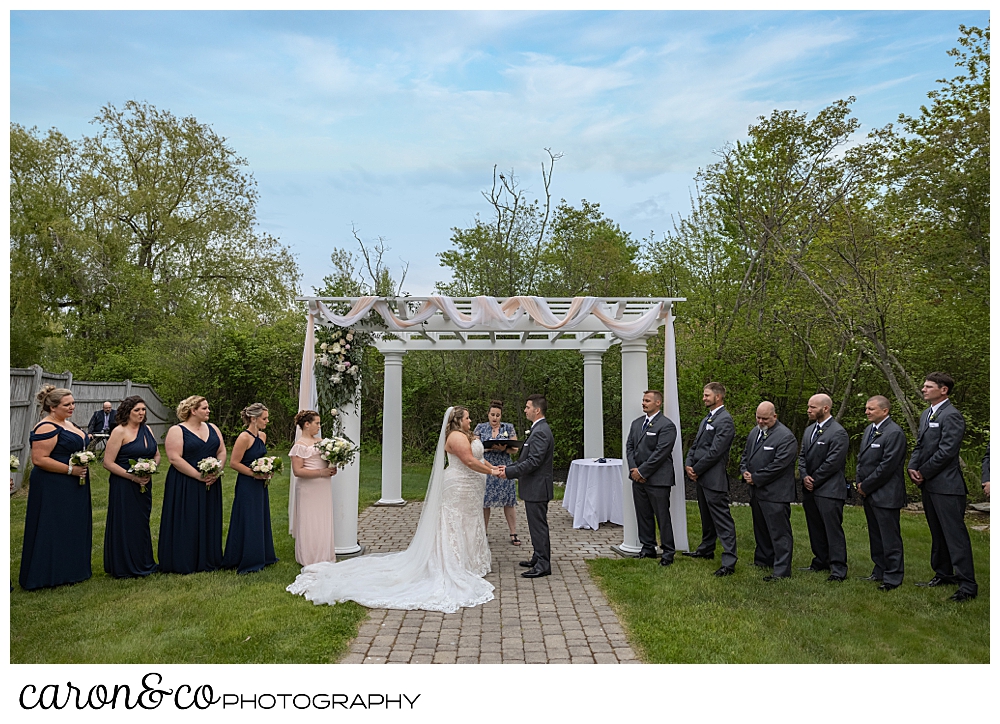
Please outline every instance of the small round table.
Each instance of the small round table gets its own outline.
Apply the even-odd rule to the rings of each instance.
[[[568,475],[563,502],[563,507],[573,514],[573,527],[597,530],[601,522],[609,522],[623,526],[623,475],[621,459],[607,458],[605,463],[599,463],[591,459],[572,460]]]

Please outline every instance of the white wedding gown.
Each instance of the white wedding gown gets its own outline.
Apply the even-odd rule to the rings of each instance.
[[[444,436],[450,408],[445,415],[428,489],[417,530],[408,548],[400,552],[367,555],[335,563],[325,562],[305,566],[287,590],[305,597],[317,605],[353,600],[367,607],[412,610],[417,609],[453,613],[464,607],[471,607],[492,601],[494,586],[483,578],[490,570],[491,558],[482,511],[486,476],[470,469],[452,454],[447,453],[448,467],[444,468]],[[483,460],[483,444],[477,439],[472,442],[473,455]]]

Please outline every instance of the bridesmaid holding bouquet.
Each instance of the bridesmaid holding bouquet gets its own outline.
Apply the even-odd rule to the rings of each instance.
[[[75,401],[70,390],[49,384],[42,387],[36,397],[45,416],[30,433],[31,457],[32,462],[19,579],[22,588],[30,590],[79,582],[91,578],[92,516],[89,472],[86,466],[74,464],[71,459],[74,454],[84,451],[88,441],[88,434],[69,421],[75,409]]]
[[[158,569],[153,554],[150,527],[152,500],[151,476],[142,477],[131,472],[131,461],[150,460],[159,465],[160,456],[155,437],[146,423],[147,405],[140,396],[129,396],[120,403],[115,418],[120,423],[112,429],[106,446],[103,465],[109,472],[109,497],[104,542],[104,571],[114,578],[145,577]]]
[[[215,570],[222,567],[222,496],[219,472],[201,474],[198,464],[209,458],[218,460],[220,472],[228,455],[218,427],[209,422],[210,410],[207,400],[201,396],[190,396],[178,404],[177,415],[182,422],[170,428],[166,436],[165,447],[170,466],[166,476],[158,546],[159,567],[162,572],[189,573]]]
[[[301,430],[301,435],[290,451],[293,473],[297,479],[295,487],[294,516],[295,559],[302,567],[316,562],[336,562],[334,535],[331,477],[337,473],[337,467],[328,465],[320,456],[320,452],[315,446],[320,440],[320,414],[310,409],[296,414],[295,423]]]
[[[262,403],[255,403],[242,410],[241,415],[246,427],[237,437],[229,466],[238,473],[230,522],[223,561],[223,568],[234,568],[241,574],[259,571],[279,560],[275,553],[272,534],[268,490],[269,475],[258,473],[251,469],[250,465],[267,454],[265,429],[268,422],[268,410]]]

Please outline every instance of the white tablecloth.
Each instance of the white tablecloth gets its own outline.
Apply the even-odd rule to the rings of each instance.
[[[573,514],[573,527],[597,530],[601,522],[610,522],[620,525],[624,524],[623,511],[623,494],[622,459],[607,458],[607,463],[598,463],[590,459],[573,460],[568,475],[563,503],[563,507]]]

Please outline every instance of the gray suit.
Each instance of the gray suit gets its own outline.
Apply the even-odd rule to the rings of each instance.
[[[958,583],[960,591],[973,595],[978,592],[974,571],[971,543],[964,519],[968,493],[959,465],[959,452],[965,429],[965,419],[949,400],[945,400],[932,418],[930,407],[921,416],[916,445],[911,455],[908,467],[919,471],[924,477],[921,491],[925,514],[932,537],[931,565],[937,576],[947,581]]]
[[[750,472],[754,483],[750,487],[755,543],[754,564],[764,567],[773,567],[773,575],[778,578],[791,576],[791,566],[793,543],[790,519],[790,503],[795,500],[794,468],[798,446],[793,433],[779,421],[767,431],[767,437],[758,440],[759,428],[755,427],[749,432],[740,464],[740,472]]]
[[[517,462],[506,466],[506,477],[510,479],[517,478],[519,496],[525,504],[525,509],[533,551],[532,562],[535,570],[551,572],[549,530],[547,520],[547,502],[553,499],[553,471],[554,437],[545,417],[534,423],[528,436],[522,445]]]
[[[904,468],[906,460],[906,439],[904,431],[891,418],[886,418],[876,431],[872,423],[863,432],[856,472],[856,485],[864,494],[863,505],[868,525],[871,556],[874,566],[871,576],[896,587],[902,583],[904,567],[903,547],[900,530],[900,510],[906,503]]]
[[[673,422],[658,412],[644,431],[645,414],[633,421],[626,444],[626,457],[629,470],[636,468],[646,482],[632,481],[633,501],[637,518],[638,535],[642,548],[639,556],[655,556],[656,542],[656,525],[659,525],[663,560],[672,561],[675,555],[675,545],[670,512],[670,489],[675,484],[672,454],[677,435],[677,429]]]
[[[811,475],[814,480],[814,489],[810,491],[802,487],[804,509],[813,557],[810,567],[820,570],[830,570],[832,576],[845,577],[847,573],[847,558],[846,539],[843,529],[843,506],[849,492],[844,471],[849,447],[849,436],[845,429],[830,416],[822,426],[814,422],[807,427],[804,433],[798,460],[800,479]]]
[[[723,552],[721,561],[723,566],[735,566],[737,559],[735,526],[729,506],[729,481],[726,469],[731,446],[735,437],[735,427],[732,417],[724,406],[704,418],[699,427],[697,435],[686,456],[685,466],[692,467],[697,475],[696,488],[703,534],[695,553],[703,555],[714,555],[717,538],[722,541]]]
[[[982,463],[982,472],[981,481],[984,486],[986,482],[990,482],[990,446],[988,442]]]

